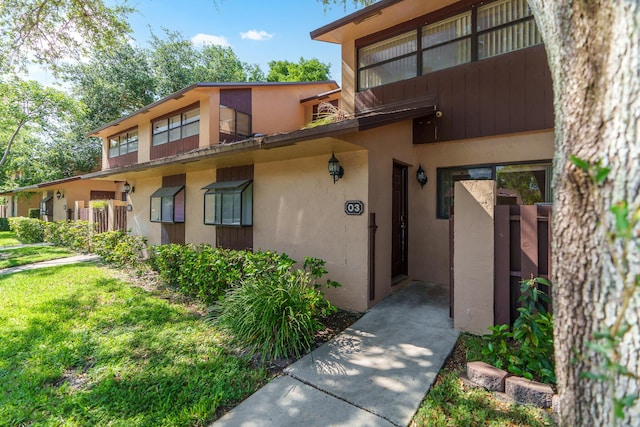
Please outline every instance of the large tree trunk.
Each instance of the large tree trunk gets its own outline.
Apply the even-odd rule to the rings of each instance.
[[[639,237],[623,246],[621,239],[609,245],[606,238],[615,230],[609,209],[618,202],[626,200],[631,210],[640,207],[640,6],[637,0],[529,0],[545,43],[554,87],[555,105],[556,152],[554,170],[553,277],[554,285],[556,370],[560,403],[561,426],[614,426],[613,398],[638,392],[640,369],[640,288],[625,312],[626,320],[632,327],[620,344],[620,361],[636,378],[620,375],[612,382],[583,378],[585,372],[598,373],[602,357],[585,347],[594,332],[612,326],[621,308],[623,290],[640,272]],[[583,170],[574,166],[569,159],[570,154],[592,163],[600,160],[612,169],[605,183],[598,188]],[[620,425],[640,426],[640,405],[636,402],[634,407],[626,410],[624,420],[617,420]],[[614,263],[624,259],[628,262],[616,268]]]

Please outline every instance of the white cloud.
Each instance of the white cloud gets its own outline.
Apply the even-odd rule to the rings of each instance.
[[[250,31],[240,33],[242,39],[246,39],[258,41],[268,40],[272,38],[274,34],[270,34],[265,31],[249,30]]]
[[[230,44],[226,37],[199,33],[191,38],[192,43],[197,46],[208,45],[216,45],[224,47],[230,46]]]

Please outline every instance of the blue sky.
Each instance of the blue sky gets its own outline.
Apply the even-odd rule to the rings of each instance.
[[[306,59],[317,58],[322,62],[331,64],[331,78],[340,83],[340,45],[310,40],[309,32],[318,28],[356,10],[351,0],[347,0],[347,9],[342,5],[334,5],[326,11],[319,0],[129,0],[128,4],[138,10],[130,15],[129,20],[134,32],[133,37],[136,43],[145,47],[151,31],[162,37],[162,28],[180,31],[185,38],[191,39],[196,43],[206,41],[231,47],[238,57],[244,62],[260,65],[265,74],[268,70],[268,62],[272,60],[283,60],[298,61],[301,56]],[[39,80],[48,80],[40,71],[32,76]],[[106,3],[117,3],[115,0]]]
[[[323,4],[316,0],[191,0],[179,2],[174,0],[130,0],[130,4],[138,10],[130,19],[136,41],[143,45],[149,37],[149,26],[155,34],[162,35],[162,28],[180,31],[186,37],[196,42],[207,41],[230,46],[239,58],[245,62],[259,64],[266,73],[269,60],[284,60],[297,61],[301,56],[307,59],[315,57],[326,63],[331,63],[331,75],[335,80],[340,78],[340,49],[338,45],[310,40],[309,32],[356,10],[352,2],[348,0],[346,12],[342,5],[335,5],[325,12]]]

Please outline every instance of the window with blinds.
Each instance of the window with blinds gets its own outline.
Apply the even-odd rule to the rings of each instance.
[[[499,0],[486,4],[478,4],[463,12],[363,47],[358,50],[358,87],[360,91],[395,82],[412,78],[440,70],[541,44],[542,40],[535,23],[532,13],[526,0]]]
[[[530,8],[526,0],[501,0],[496,2],[478,7],[477,16],[478,46],[478,59],[483,59],[540,44],[542,40],[536,25]]]
[[[415,30],[377,43],[370,45],[359,50],[359,89],[362,90],[406,79],[412,78],[417,76],[417,36]]]
[[[471,11],[466,12],[451,18],[428,25],[422,28],[422,45],[423,49],[422,56],[422,74],[424,74],[446,68],[466,63],[471,61],[471,42],[472,26]]]

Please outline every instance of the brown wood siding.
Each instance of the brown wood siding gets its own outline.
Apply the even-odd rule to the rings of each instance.
[[[216,247],[239,250],[253,250],[253,227],[234,227],[216,226]],[[244,166],[224,168],[217,169],[216,182],[250,179],[254,178],[254,165],[246,165]]]
[[[138,151],[130,153],[111,158],[108,158],[108,164],[107,168],[117,168],[126,166],[136,164],[138,160]]]
[[[439,141],[446,141],[553,128],[553,98],[551,78],[547,64],[544,46],[540,45],[425,75],[356,93],[356,113],[361,113],[387,105],[426,96],[434,96],[438,108],[444,115],[437,120]],[[415,140],[416,143],[431,142]]]
[[[252,95],[251,88],[240,88],[236,89],[220,89],[220,105],[235,109],[237,111],[248,114],[252,114]]]
[[[195,135],[178,140],[151,147],[150,156],[151,160],[162,158],[190,151],[199,147],[199,135]]]
[[[161,223],[161,244],[185,244],[185,223]],[[179,175],[165,176],[162,179],[162,187],[169,187],[186,185],[186,174],[177,174]]]

